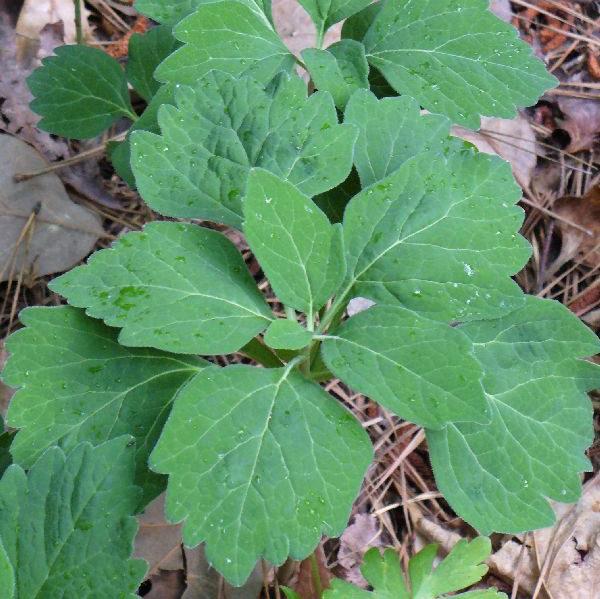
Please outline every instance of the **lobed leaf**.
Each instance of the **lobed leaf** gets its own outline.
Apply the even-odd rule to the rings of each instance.
[[[268,326],[272,316],[235,246],[223,235],[215,231],[194,225],[170,222],[154,222],[147,225],[142,233],[128,233],[110,249],[99,251],[90,258],[87,265],[76,268],[51,282],[51,288],[67,298],[71,305],[84,308],[90,316],[103,319],[108,325],[122,328],[118,338],[121,344],[132,347],[153,347],[171,352],[209,355],[235,352]]]
[[[174,36],[185,45],[168,57],[157,69],[156,76],[160,81],[193,85],[212,70],[223,71],[237,78],[246,74],[266,85],[279,71],[291,71],[296,60],[286,47],[272,25],[262,6],[253,0],[219,0],[200,4],[196,11],[181,21],[174,29]]]
[[[0,560],[0,579],[9,580],[7,557],[15,580],[14,599],[45,599],[51,597],[78,599],[86,597],[120,597],[133,599],[146,571],[145,561],[129,559],[138,523],[132,516],[139,501],[139,489],[132,485],[134,466],[134,448],[128,437],[120,437],[94,448],[87,443],[79,444],[66,454],[57,447],[50,448],[38,459],[27,474],[17,465],[10,466],[0,481],[0,537],[6,556]]]
[[[473,320],[502,314],[523,304],[523,293],[509,276],[520,270],[529,255],[528,243],[516,234],[522,221],[522,209],[512,206],[520,197],[520,190],[514,182],[509,165],[498,158],[480,154],[463,147],[458,152],[449,146],[448,158],[441,154],[425,153],[405,162],[398,170],[355,196],[347,206],[344,219],[344,243],[347,255],[348,275],[345,285],[356,296],[366,297],[380,303],[399,303],[422,316],[444,322]]]
[[[30,89],[35,98],[31,104],[31,109],[42,117],[37,126],[45,131],[70,138],[83,139],[95,137],[110,127],[119,117],[126,116],[133,120],[137,118],[131,106],[125,75],[119,63],[100,49],[79,45],[68,45],[55,48],[55,55],[42,59],[42,66],[34,71],[27,80]]]
[[[533,57],[531,47],[519,39],[515,29],[491,13],[488,0],[397,0],[393,2],[381,2],[381,10],[373,9],[368,16],[375,16],[363,39],[369,63],[380,71],[396,91],[413,97],[426,109],[449,116],[453,122],[472,128],[479,128],[480,115],[510,118],[516,115],[516,107],[533,105],[543,93],[557,84],[556,79],[547,72],[542,62]]]
[[[501,318],[464,325],[461,329],[473,342],[476,356],[484,370],[483,384],[492,414],[492,422],[486,426],[452,423],[443,431],[427,431],[430,454],[438,486],[458,514],[482,532],[515,532],[550,526],[554,520],[554,514],[546,498],[562,502],[575,502],[580,494],[580,472],[590,468],[584,453],[593,439],[592,408],[585,391],[600,386],[600,370],[592,364],[578,359],[597,353],[600,349],[597,337],[567,309],[559,303],[528,296],[523,307]]]
[[[126,70],[127,79],[143,99],[149,103],[162,85],[154,77],[154,72],[160,63],[178,47],[169,27],[164,25],[153,28],[142,34],[134,33],[130,38],[129,43],[128,60]]]
[[[135,436],[136,482],[144,491],[143,501],[149,501],[161,491],[164,485],[161,478],[148,471],[147,460],[168,415],[173,397],[192,375],[209,364],[198,358],[164,353],[148,349],[130,349],[118,344],[116,331],[84,315],[82,311],[69,307],[52,308],[31,308],[21,311],[20,318],[25,327],[9,337],[6,346],[11,355],[3,372],[4,381],[14,388],[20,387],[12,399],[8,415],[10,426],[19,430],[11,446],[11,452],[16,463],[25,468],[30,468],[43,452],[54,444],[70,451],[78,442],[87,441],[95,445],[126,434]]]
[[[450,122],[444,117],[437,115],[421,115],[419,106],[416,101],[407,96],[379,99],[370,91],[362,90],[354,94],[346,107],[344,122],[358,127],[359,135],[355,146],[354,161],[362,186],[366,187],[385,178],[399,168],[404,162],[422,152],[439,151],[446,148],[450,131]]]
[[[184,521],[183,534],[185,544],[191,547],[205,540],[207,558],[232,584],[241,585],[260,557],[280,565],[288,556],[301,560],[315,548],[322,534],[337,536],[346,525],[350,509],[372,455],[369,438],[353,416],[316,384],[305,379],[296,371],[288,369],[268,369],[238,365],[209,369],[195,377],[180,393],[161,437],[150,459],[151,468],[169,475],[166,512],[172,522]]]
[[[132,166],[141,195],[150,206],[165,215],[208,219],[240,228],[242,221],[242,203],[250,170],[254,166],[262,167],[293,183],[304,193],[310,196],[326,191],[344,180],[350,171],[356,131],[351,125],[339,125],[333,101],[328,93],[316,93],[307,98],[307,86],[300,78],[283,75],[266,90],[262,84],[250,78],[237,79],[225,73],[212,72],[196,84],[194,88],[182,87],[175,91],[177,107],[164,106],[159,109],[158,118],[162,136],[137,131],[132,137],[133,151]]]
[[[329,370],[351,387],[363,393],[403,418],[433,429],[443,428],[448,422],[461,421],[485,423],[490,421],[489,411],[480,381],[482,370],[474,357],[471,343],[460,331],[445,324],[423,318],[414,312],[398,306],[375,306],[352,317],[323,342],[323,358]]]
[[[311,324],[314,315],[338,289],[345,275],[345,264],[341,228],[331,225],[327,217],[312,200],[304,195],[293,185],[262,169],[254,169],[250,174],[244,208],[244,232],[251,249],[259,261],[277,296],[285,305],[306,313]]]
[[[391,549],[386,549],[382,557],[377,549],[371,549],[365,555],[361,573],[373,588],[373,592],[368,592],[340,580],[333,580],[331,588],[324,593],[323,599],[441,599],[451,592],[458,591],[480,581],[488,569],[483,563],[491,554],[491,544],[488,538],[479,537],[470,542],[463,539],[456,543],[449,554],[437,567],[433,567],[438,545],[428,545],[409,560],[410,593],[404,580],[397,553]],[[463,593],[453,596],[468,599],[506,599],[506,595],[493,589]]]
[[[369,67],[366,59],[364,46],[359,42],[352,40],[343,40],[330,46],[325,50],[309,48],[302,52],[302,57],[314,84],[317,89],[331,93],[337,108],[343,110],[352,94],[359,89],[369,89],[368,77]]]

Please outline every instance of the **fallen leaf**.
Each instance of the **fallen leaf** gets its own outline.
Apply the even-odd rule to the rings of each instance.
[[[22,141],[9,135],[0,135],[0,162],[3,166],[0,175],[0,282],[16,276],[21,272],[37,276],[66,271],[91,252],[97,240],[103,233],[98,217],[87,209],[72,202],[58,177],[52,172],[20,182],[13,180],[16,174],[33,172],[45,167],[47,163],[38,152]]]
[[[347,312],[350,317],[355,315],[361,312],[366,310],[376,303],[367,298],[357,297],[350,300],[347,307]]]
[[[64,36],[63,43],[68,44],[76,43],[75,4],[73,0],[25,0],[21,9],[16,26],[17,40],[17,58],[22,64],[37,53],[40,42],[40,33],[47,25],[62,22],[64,30]],[[81,17],[82,31],[84,39],[91,38],[91,30],[88,19],[91,14],[81,1]]]
[[[535,135],[529,122],[524,116],[520,115],[514,119],[503,119],[483,117],[481,123],[481,128],[478,132],[456,126],[452,127],[452,134],[473,144],[483,153],[498,155],[510,163],[516,180],[522,188],[528,188],[537,162],[537,147]]]
[[[311,558],[307,558],[301,562],[295,576],[290,583],[290,587],[303,599],[321,599],[321,593],[319,593],[315,585],[315,578],[313,572],[313,563]],[[327,565],[322,543],[316,549],[314,554],[318,568],[319,577],[322,590],[329,588],[332,577]]]
[[[341,577],[345,580],[362,588],[367,588],[368,584],[360,571],[360,567],[363,561],[363,557],[367,550],[373,547],[383,547],[381,532],[377,517],[372,514],[356,514],[352,524],[348,526],[340,538],[340,546],[338,552],[338,564],[345,570]]]
[[[27,77],[37,63],[37,59],[30,66],[24,66],[17,60],[16,41],[15,32],[6,15],[2,14],[0,18],[0,48],[2,48],[2,69],[0,69],[0,130],[13,135],[17,135],[32,145],[50,160],[67,157],[69,153],[65,140],[53,138],[50,134],[37,129],[36,124],[40,118],[29,109],[29,103],[33,99],[26,82]],[[52,43],[48,41],[44,47],[46,52]],[[45,40],[50,39],[43,34]]]
[[[512,10],[510,4],[509,0],[491,0],[490,6],[490,10],[500,18],[506,22],[510,22],[514,15]]]
[[[554,272],[567,261],[577,257],[585,266],[594,267],[600,263],[600,249],[599,245],[600,233],[600,186],[594,186],[582,197],[567,196],[559,199],[554,203],[552,210],[562,219],[555,221],[561,236],[561,250],[559,256],[548,270]]]
[[[575,97],[559,96],[557,102],[563,117],[557,129],[553,132],[554,136],[560,135],[561,139],[567,136],[568,141],[565,151],[572,153],[591,149],[598,140],[600,135],[600,102],[596,100]],[[571,78],[570,82],[575,84],[576,78]]]
[[[144,599],[181,599],[182,595],[186,588],[185,578],[185,574],[183,570],[159,570],[157,574],[152,575],[148,580],[151,586],[150,591],[144,595]]]
[[[546,556],[550,554],[551,564],[545,577],[545,585],[552,599],[597,599],[600,588],[600,476],[597,475],[585,485],[580,500],[574,505],[553,502],[553,507],[557,516],[557,522],[554,527],[535,531],[534,536],[538,569],[542,569]]]

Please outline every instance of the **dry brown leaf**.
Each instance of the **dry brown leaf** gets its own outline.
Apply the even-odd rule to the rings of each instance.
[[[36,128],[36,123],[40,118],[29,109],[29,103],[33,98],[27,86],[26,79],[37,62],[37,58],[32,64],[25,66],[18,61],[16,55],[16,41],[14,29],[5,15],[0,15],[0,44],[2,60],[2,67],[0,71],[0,130],[18,136],[31,144],[51,160],[69,156],[68,148],[64,140],[54,138],[49,134]],[[52,34],[50,28],[41,35],[44,42],[44,52],[48,52],[53,43],[49,39]]]
[[[562,96],[558,96],[558,106],[565,117],[559,128],[567,133],[570,141],[565,149],[567,152],[574,153],[584,150],[590,150],[598,139],[600,132],[600,102],[596,100]]]
[[[159,572],[148,579],[152,587],[149,592],[144,595],[144,599],[181,599],[183,593],[186,587],[185,578],[185,574],[183,570],[159,570]]]
[[[311,558],[307,558],[301,562],[294,578],[290,583],[290,587],[303,599],[321,599],[321,595],[315,587],[313,572],[313,567]],[[329,588],[332,576],[328,569],[322,543],[316,549],[314,553],[317,562],[322,589]]]
[[[36,54],[40,44],[40,33],[47,25],[62,22],[64,33],[63,43],[69,44],[76,42],[75,9],[73,0],[25,0],[21,9],[16,26],[17,40],[17,59],[22,64]],[[91,38],[91,30],[88,19],[90,14],[81,1],[81,12],[82,30],[84,39]]]
[[[14,179],[15,174],[33,172],[45,167],[46,163],[40,154],[23,141],[7,135],[0,135],[0,163],[3,167],[0,173],[0,282],[16,277],[21,272],[35,277],[68,270],[91,252],[98,238],[104,234],[97,216],[85,208],[74,203],[67,194],[59,178],[52,172],[17,183]]]
[[[146,595],[162,599],[170,599],[174,597],[185,599],[217,599],[221,585],[226,599],[257,599],[262,587],[262,573],[260,567],[256,568],[248,580],[242,587],[236,588],[222,582],[221,576],[210,565],[205,558],[203,545],[193,549],[185,548],[182,544],[180,525],[169,524],[164,518],[164,493],[148,505],[138,518],[139,528],[134,547],[134,557],[145,559],[149,565],[148,577],[152,585],[152,590],[156,587],[172,590],[178,587],[178,574],[169,574],[170,571],[176,573],[180,571],[184,573],[184,584],[178,595]]]
[[[383,547],[381,531],[377,517],[372,514],[356,514],[352,524],[348,526],[340,538],[340,546],[338,552],[338,563],[344,571],[342,578],[362,588],[367,588],[367,583],[360,571],[360,567],[363,561],[363,557],[366,551],[373,547]]]
[[[528,188],[537,160],[537,147],[535,135],[528,120],[520,114],[516,119],[502,119],[483,117],[480,131],[474,131],[456,126],[452,127],[452,134],[472,143],[482,152],[489,154],[496,154],[510,163],[516,180],[522,188]]]
[[[555,221],[560,232],[562,242],[560,254],[549,270],[554,272],[568,260],[577,257],[587,266],[593,267],[598,265],[600,261],[600,249],[598,245],[600,241],[600,186],[594,186],[582,197],[574,197],[568,196],[558,199],[553,206],[553,211],[563,219]],[[569,222],[578,226],[569,226]]]
[[[509,0],[491,0],[490,5],[490,10],[503,20],[510,23],[514,15],[512,10],[510,4]]]

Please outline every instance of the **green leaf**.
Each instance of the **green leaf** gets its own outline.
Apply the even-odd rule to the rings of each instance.
[[[328,338],[323,341],[323,359],[329,369],[351,387],[365,394],[403,418],[427,427],[438,429],[453,421],[489,422],[488,408],[480,381],[482,371],[474,357],[470,340],[459,331],[445,324],[422,318],[414,312],[398,306],[376,306],[349,319]]]
[[[174,32],[175,37],[185,44],[165,60],[156,70],[156,77],[161,81],[193,85],[201,78],[212,70],[224,71],[236,77],[247,74],[264,84],[268,83],[279,71],[291,71],[295,63],[294,56],[289,52],[260,6],[252,0],[220,0],[200,5],[195,13],[188,16],[175,27]]]
[[[330,46],[325,50],[310,48],[303,51],[302,56],[314,84],[317,89],[330,92],[337,107],[343,110],[352,94],[358,89],[368,89],[369,85],[368,77],[369,67],[365,55],[364,45],[353,40],[343,40]]]
[[[310,16],[316,27],[318,39],[322,39],[323,34],[333,25],[343,20],[360,11],[370,3],[370,0],[298,0]]]
[[[279,319],[272,322],[265,334],[264,339],[265,343],[270,347],[276,349],[287,349],[291,350],[302,349],[310,343],[313,333],[307,330],[296,321],[284,319]]]
[[[81,45],[69,45],[56,48],[55,55],[42,59],[42,66],[34,71],[27,81],[30,89],[35,98],[31,104],[32,110],[43,117],[37,126],[45,131],[70,138],[83,139],[95,137],[110,127],[118,118],[125,116],[134,120],[137,118],[131,106],[125,75],[118,62],[101,50]]]
[[[18,465],[12,465],[0,480],[0,537],[16,578],[15,599],[47,599],[53,597],[76,599],[92,596],[134,598],[147,568],[145,561],[129,559],[137,526],[136,520],[132,516],[139,500],[139,489],[132,485],[135,449],[129,437],[120,437],[95,448],[84,442],[66,454],[57,447],[47,450],[26,474]]]
[[[113,248],[96,252],[85,265],[72,270],[51,283],[51,288],[67,298],[71,305],[84,308],[90,316],[103,319],[109,326],[122,327],[118,340],[121,344],[132,347],[153,347],[171,352],[209,355],[233,353],[267,327],[271,319],[271,313],[248,272],[241,256],[233,244],[223,235],[215,231],[194,225],[170,222],[154,222],[147,225],[142,233],[130,233],[121,238]]]
[[[19,429],[11,448],[15,462],[28,469],[49,446],[58,445],[67,450],[83,440],[96,445],[124,434],[136,437],[136,482],[144,489],[145,499],[150,500],[164,488],[163,479],[147,471],[147,459],[167,418],[173,397],[188,379],[209,364],[201,359],[164,353],[148,349],[129,349],[117,344],[117,331],[85,316],[82,311],[69,307],[31,308],[21,311],[20,318],[25,327],[9,337],[6,346],[11,355],[3,372],[4,382],[15,388],[20,387],[12,399],[8,414],[10,426]]]
[[[480,581],[488,569],[483,563],[491,554],[491,545],[489,539],[481,536],[472,541],[460,540],[452,549],[449,555],[432,571],[437,549],[437,545],[428,545],[409,560],[410,594],[403,578],[398,556],[392,549],[387,549],[382,557],[377,549],[373,548],[366,553],[361,571],[365,578],[374,589],[374,592],[367,592],[339,580],[334,580],[330,589],[323,594],[324,599],[443,599],[447,593],[457,591]],[[506,599],[506,595],[493,589],[463,593],[452,596],[468,599]]]
[[[259,261],[277,296],[285,305],[306,313],[311,324],[314,314],[320,309],[339,287],[345,275],[345,266],[341,227],[331,225],[326,215],[307,197],[291,184],[262,169],[254,169],[250,175],[244,209],[245,218],[244,231],[251,249]]]
[[[129,57],[126,69],[127,79],[143,99],[149,102],[162,85],[154,77],[154,72],[160,63],[175,50],[178,45],[168,26],[158,26],[142,34],[132,34],[129,43]]]
[[[287,599],[302,599],[298,594],[291,589],[287,587],[280,587],[281,591],[282,589],[286,598]]]
[[[249,78],[237,79],[224,73],[213,72],[197,83],[194,88],[182,87],[176,91],[177,108],[170,106],[160,107],[158,118],[163,135],[138,132],[132,136],[133,151],[132,166],[141,195],[150,206],[165,215],[208,219],[240,228],[242,221],[242,202],[250,169],[254,166],[262,167],[293,183],[304,193],[311,197],[334,187],[346,178],[351,168],[353,147],[357,132],[352,125],[339,125],[334,104],[329,94],[322,92],[312,94],[308,99],[306,85],[299,77],[283,75],[265,91],[263,85]]]
[[[369,438],[354,417],[320,387],[290,369],[268,369],[237,365],[219,369],[209,369],[195,377],[180,393],[150,462],[153,469],[169,475],[166,513],[172,522],[184,521],[183,538],[186,545],[194,546],[205,540],[207,558],[232,584],[241,585],[261,556],[274,564],[282,564],[288,556],[301,560],[314,549],[323,534],[336,537],[345,528],[352,504],[372,455]]]
[[[383,5],[382,1],[377,1],[370,4],[344,21],[341,34],[342,39],[351,39],[360,42],[364,39],[366,34]]]
[[[446,118],[438,115],[421,115],[419,105],[412,98],[405,96],[378,100],[371,91],[361,90],[354,94],[346,108],[344,122],[355,125],[360,131],[355,147],[354,160],[363,188],[383,179],[398,169],[404,162],[422,152],[444,149],[448,142],[450,123]]]
[[[111,142],[108,146],[109,157],[117,174],[125,180],[127,184],[134,188],[136,187],[135,178],[131,166],[131,136],[134,131],[148,131],[154,133],[159,133],[160,129],[158,125],[158,109],[164,104],[175,104],[174,96],[175,86],[171,84],[167,84],[161,86],[156,92],[140,117],[129,129],[126,139],[121,142]]]
[[[407,161],[395,172],[356,195],[345,210],[344,233],[349,275],[345,285],[354,295],[368,298],[380,303],[399,303],[425,317],[446,322],[472,320],[490,316],[494,317],[522,305],[523,293],[509,277],[520,269],[529,257],[529,245],[517,233],[523,217],[522,209],[512,206],[522,195],[513,179],[510,166],[499,158],[481,154],[464,147],[458,152],[450,147],[449,157],[428,152]]]
[[[3,591],[5,599],[14,599],[15,595],[15,577],[13,569],[8,556],[0,539],[0,587]]]
[[[442,431],[427,431],[427,438],[438,487],[458,514],[480,531],[519,532],[552,525],[555,517],[546,497],[562,502],[575,502],[580,494],[580,472],[590,468],[584,452],[593,440],[592,407],[584,391],[600,386],[600,370],[590,363],[577,359],[600,352],[599,340],[580,321],[563,306],[555,302],[528,297],[524,307],[498,319],[465,325],[460,329],[473,340],[476,356],[484,370],[483,384],[492,413],[492,423],[483,427],[470,424],[452,424]]]
[[[210,0],[171,0],[167,2],[164,0],[137,0],[135,6],[138,11],[158,22],[173,25],[192,13],[201,5],[210,2]],[[257,2],[267,16],[271,21],[271,4],[270,0],[262,0]]]
[[[543,93],[557,84],[557,80],[547,72],[542,62],[533,57],[531,47],[519,39],[514,27],[502,21],[490,12],[488,0],[472,0],[468,2],[452,0],[397,0],[393,2],[383,2],[363,40],[370,64],[379,70],[398,93],[411,95],[425,108],[433,112],[445,114],[458,124],[473,128],[479,128],[480,115],[510,118],[516,115],[516,107],[533,105]]]

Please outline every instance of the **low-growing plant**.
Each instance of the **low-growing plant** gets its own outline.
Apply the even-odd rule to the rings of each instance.
[[[60,47],[29,79],[42,129],[72,138],[96,137],[123,116],[134,121],[126,139],[109,146],[114,166],[165,219],[129,234],[50,284],[71,306],[26,309],[20,316],[25,328],[12,335],[4,380],[18,390],[8,410],[8,424],[18,430],[10,449],[14,462],[0,483],[0,577],[19,599],[39,597],[129,596],[143,577],[143,566],[127,557],[135,527],[131,517],[167,486],[166,515],[171,522],[182,522],[185,545],[205,543],[208,560],[233,584],[242,584],[260,557],[274,564],[308,556],[324,534],[333,538],[342,532],[373,454],[368,434],[354,415],[319,384],[335,377],[403,419],[424,427],[437,484],[454,511],[482,533],[522,531],[550,525],[555,517],[547,499],[571,503],[580,496],[580,475],[589,465],[584,453],[592,438],[591,406],[585,392],[599,383],[598,370],[583,358],[599,351],[596,337],[559,303],[525,295],[511,278],[529,260],[530,247],[518,233],[523,214],[509,164],[449,135],[452,122],[477,129],[481,115],[510,117],[556,83],[513,30],[489,12],[486,0],[299,0],[316,25],[317,45],[294,58],[275,31],[268,0],[138,0],[137,9],[163,24],[145,34],[132,36],[126,70],[99,49],[77,46]],[[236,247],[222,230],[196,221],[202,220],[241,230],[286,317],[276,317]],[[204,358],[236,352],[258,363],[221,366]],[[323,33],[344,18],[341,41],[322,49]],[[357,296],[376,305],[345,320],[346,306]],[[139,118],[129,99],[128,81],[148,104]],[[304,69],[317,91],[312,93],[295,68]]]

